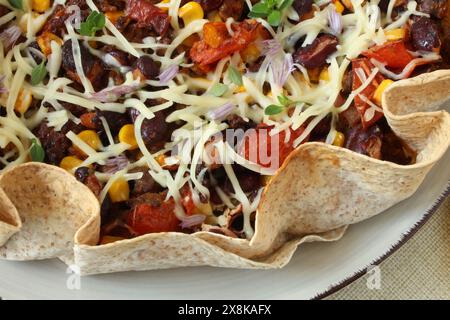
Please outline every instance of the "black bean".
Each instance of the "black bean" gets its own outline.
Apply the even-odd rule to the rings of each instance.
[[[139,70],[146,79],[151,80],[149,79],[154,79],[158,76],[160,72],[160,68],[158,64],[149,56],[141,56],[135,63],[135,64],[134,68]]]
[[[383,132],[378,125],[375,125],[366,130],[364,130],[360,124],[350,129],[347,134],[346,137],[345,147],[358,153],[370,156],[371,158],[381,159],[382,155],[381,152],[383,136]]]
[[[425,17],[421,17],[416,19],[411,26],[411,38],[413,47],[417,50],[428,51],[433,51],[433,49],[439,48],[441,44],[439,33],[439,27],[434,21],[429,18]]]
[[[293,3],[293,7],[300,17],[301,17],[312,10],[313,0],[295,0]]]
[[[86,179],[90,174],[90,169],[87,167],[80,167],[76,169],[75,174],[74,174],[76,179],[81,182],[84,183]]]
[[[325,34],[315,39],[313,43],[305,47],[301,47],[294,53],[293,57],[295,62],[300,64],[309,69],[320,67],[324,65],[328,56],[335,52],[337,50],[338,40],[334,35]]]

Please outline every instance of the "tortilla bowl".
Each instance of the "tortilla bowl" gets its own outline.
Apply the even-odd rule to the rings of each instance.
[[[18,166],[3,173],[0,177],[0,208],[0,257],[15,260],[45,259],[59,257],[67,263],[75,265],[81,274],[90,274],[204,265],[235,268],[278,268],[287,264],[298,246],[304,242],[337,240],[343,236],[348,225],[370,218],[412,195],[417,189],[433,165],[444,155],[450,144],[450,113],[438,109],[450,101],[450,70],[442,70],[394,83],[383,95],[383,108],[388,122],[393,131],[417,152],[416,164],[404,166],[363,156],[349,150],[315,142],[303,144],[292,153],[265,188],[257,211],[254,236],[251,240],[237,239],[209,232],[200,232],[189,235],[180,233],[156,233],[103,245],[97,245],[100,230],[100,210],[98,201],[92,193],[72,176],[61,169],[44,164],[30,163]]]

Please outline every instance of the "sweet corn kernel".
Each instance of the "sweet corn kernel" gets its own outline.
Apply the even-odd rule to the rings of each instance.
[[[395,81],[393,81],[389,79],[385,79],[387,80],[383,80],[376,90],[374,94],[374,101],[379,105],[381,105],[382,100],[382,96],[383,92]]]
[[[116,24],[117,20],[123,15],[123,11],[113,11],[109,12],[106,12],[105,15],[108,19],[109,20],[114,24]]]
[[[44,33],[37,37],[37,42],[42,52],[48,57],[51,53],[51,41],[54,41],[61,45],[63,44],[63,40],[54,34],[50,32],[44,32]]]
[[[37,12],[42,13],[49,9],[50,7],[50,0],[32,0],[32,9]]]
[[[343,147],[344,145],[345,139],[345,135],[341,132],[337,132],[334,140],[333,143],[334,146]]]
[[[63,158],[59,166],[63,169],[68,170],[66,171],[71,171],[76,168],[81,166],[83,162],[83,161],[74,156],[67,156]]]
[[[126,239],[122,237],[110,236],[103,236],[100,242],[101,245],[112,243],[118,241]]]
[[[158,163],[160,166],[164,166],[165,164],[165,160],[166,156],[163,154],[160,155],[155,158],[155,159]]]
[[[223,22],[223,21],[218,12],[219,11],[214,11],[209,14],[208,15],[208,20],[212,22]]]
[[[244,86],[240,86],[236,88],[235,91],[237,93],[241,93],[246,92],[246,88]]]
[[[328,68],[323,68],[319,76],[319,80],[325,81],[329,81],[330,80]]]
[[[91,130],[84,130],[78,134],[78,137],[82,140],[88,145],[92,148],[97,151],[101,149],[102,145],[101,141],[98,135],[95,131]]]
[[[204,16],[204,12],[200,4],[196,2],[192,1],[187,3],[179,9],[178,16],[183,19],[185,27],[186,26],[195,20],[202,19]]]
[[[406,33],[405,29],[401,28],[396,28],[398,29],[394,29],[386,31],[385,32],[386,39],[392,41],[404,39],[406,35]]]
[[[21,89],[19,92],[17,99],[15,103],[15,108],[14,106],[15,111],[20,112],[18,113],[24,114],[29,108],[31,104],[33,96],[32,95],[31,91],[26,89]]]
[[[130,191],[128,182],[125,179],[121,178],[112,183],[112,184],[108,191],[109,196],[111,200],[113,203],[118,202],[126,201],[130,199],[129,198]]]
[[[354,10],[353,5],[351,1],[352,0],[341,0],[343,5],[349,10],[353,11]]]
[[[335,8],[337,12],[342,14],[345,9],[345,8],[340,1],[334,1]]]
[[[246,48],[240,52],[241,57],[244,62],[247,63],[251,63],[257,60],[261,55],[261,53],[258,47],[255,43],[251,43],[251,44],[246,47],[248,48]]]
[[[122,127],[119,132],[118,137],[120,142],[125,143],[130,145],[129,150],[133,150],[137,148],[138,146],[135,135],[134,130],[134,125],[130,124],[127,124]]]

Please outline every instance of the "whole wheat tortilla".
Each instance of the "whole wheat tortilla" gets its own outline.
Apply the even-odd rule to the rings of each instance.
[[[206,232],[192,234],[172,233],[149,234],[140,237],[99,246],[95,245],[98,239],[100,218],[98,203],[88,189],[58,168],[41,164],[25,164],[4,173],[0,178],[0,186],[17,209],[23,223],[21,230],[11,237],[0,250],[0,255],[10,259],[26,259],[60,257],[78,267],[81,274],[90,274],[134,270],[141,270],[204,265],[239,268],[275,268],[285,266],[300,243],[312,241],[333,241],[343,236],[347,225],[359,222],[375,215],[412,195],[417,189],[433,165],[444,155],[450,144],[450,114],[445,111],[436,111],[439,107],[448,103],[450,98],[450,70],[442,70],[392,84],[383,96],[383,106],[387,120],[393,131],[418,153],[416,164],[404,166],[367,157],[348,150],[320,143],[306,143],[295,150],[278,171],[264,191],[257,213],[255,236],[249,241]],[[11,181],[20,180],[25,177],[31,181],[35,191],[51,190],[56,193],[45,201],[25,183],[14,186],[9,185]],[[5,239],[11,234],[2,230],[0,225],[0,239]],[[2,207],[8,207],[7,201],[0,196]],[[0,217],[4,225],[11,225],[8,221]],[[58,187],[54,184],[58,175]],[[20,220],[15,227],[20,228]]]

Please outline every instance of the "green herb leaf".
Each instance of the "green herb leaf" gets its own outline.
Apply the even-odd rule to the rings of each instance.
[[[229,88],[227,85],[219,83],[217,83],[211,88],[210,93],[211,94],[217,97],[220,97],[226,93],[229,89]]]
[[[294,102],[292,101],[288,98],[288,97],[283,94],[281,96],[280,94],[277,98],[279,102],[282,106],[286,106],[291,104]]]
[[[21,10],[23,9],[23,5],[22,0],[8,0],[9,4],[13,7],[17,9],[21,9]]]
[[[289,7],[291,7],[294,1],[295,0],[279,0],[277,4],[277,8],[281,11]]]
[[[105,26],[105,22],[106,22],[104,14],[97,11],[92,11],[88,17],[87,17],[86,21],[81,23],[79,32],[81,35],[88,36],[94,36],[96,32],[100,30]]]
[[[284,108],[283,106],[274,105],[270,105],[266,107],[264,111],[266,115],[275,115],[280,113],[283,112]]]
[[[31,75],[31,83],[32,85],[36,85],[42,82],[42,81],[45,77],[47,75],[47,71],[45,65],[43,60],[40,64],[33,69]]]
[[[267,19],[267,20],[271,26],[279,26],[279,25],[281,21],[281,12],[278,10],[273,10],[269,15]]]
[[[233,66],[229,66],[228,71],[228,76],[231,82],[239,86],[241,86],[243,85],[242,76],[238,70],[234,67]]]
[[[37,140],[33,138],[31,141],[32,145],[31,146],[30,153],[32,160],[32,161],[37,162],[43,162],[43,161],[45,157],[45,152],[41,145],[38,144]]]
[[[258,14],[263,14],[267,16],[270,13],[271,9],[268,5],[268,4],[264,2],[262,2],[255,4],[252,8],[251,13]]]

